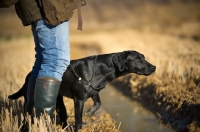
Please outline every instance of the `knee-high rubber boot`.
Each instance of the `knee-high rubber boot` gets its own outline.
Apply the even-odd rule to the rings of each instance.
[[[53,112],[54,112],[56,108],[56,101],[61,82],[58,80],[54,78],[48,77],[39,77],[41,78],[37,78],[35,87],[34,98],[34,106],[36,114],[36,117],[39,118],[44,112],[48,114],[52,119],[54,116]]]
[[[29,80],[27,88],[27,101],[25,105],[25,115],[26,117],[28,113],[29,116],[30,114],[32,119],[32,112],[34,104],[34,92],[36,80],[36,78],[29,77]],[[28,123],[26,119],[24,119],[24,124],[22,130],[23,128],[23,132],[28,132]]]

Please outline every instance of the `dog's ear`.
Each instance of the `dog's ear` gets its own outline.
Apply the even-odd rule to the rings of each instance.
[[[114,65],[118,68],[119,71],[123,71],[125,68],[125,55],[126,54],[122,53],[121,54],[114,57],[113,56],[113,61]]]

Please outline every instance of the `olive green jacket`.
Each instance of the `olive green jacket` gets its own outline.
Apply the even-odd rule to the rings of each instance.
[[[46,23],[50,24],[51,25],[57,25],[63,22],[68,20],[72,17],[74,9],[78,8],[77,7],[77,1],[79,0],[0,0],[0,7],[9,7],[15,4],[16,11],[24,26],[30,25],[33,22],[42,18],[45,18]],[[82,6],[86,5],[86,4],[85,0],[80,0]]]
[[[9,7],[13,5],[19,1],[17,0],[0,0],[0,8],[4,8]]]

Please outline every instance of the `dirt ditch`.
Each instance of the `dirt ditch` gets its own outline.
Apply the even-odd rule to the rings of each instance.
[[[178,132],[195,132],[200,131],[200,115],[199,111],[200,107],[200,85],[193,80],[188,81],[184,84],[175,82],[164,79],[160,80],[154,76],[152,77],[143,77],[135,75],[130,75],[123,78],[117,80],[112,82],[112,83],[117,89],[121,91],[126,95],[138,100],[144,105],[150,107],[150,109],[156,112],[161,122],[167,126],[172,128]]]
[[[199,44],[194,41],[186,39],[182,39],[166,35],[151,35],[148,33],[141,33],[137,32],[135,35],[133,31],[126,31],[126,37],[120,38],[121,33],[117,32],[112,32],[112,36],[106,36],[106,33],[96,33],[95,36],[99,43],[93,43],[94,39],[92,35],[89,40],[81,39],[80,35],[79,38],[84,43],[94,48],[98,49],[99,53],[104,53],[121,50],[132,49],[139,51],[144,54],[147,59],[158,67],[156,73],[148,77],[140,76],[133,74],[122,77],[112,82],[115,87],[126,95],[130,96],[135,99],[139,100],[142,104],[148,107],[153,111],[157,113],[157,115],[162,123],[178,132],[186,132],[188,131],[193,132],[200,131],[200,115],[199,111],[200,107],[200,79],[199,74],[200,70],[199,67],[200,63],[199,52],[195,49],[200,46]],[[129,39],[130,36],[133,36],[135,40],[133,42],[125,41]],[[100,40],[100,38],[104,38],[105,40]],[[111,48],[108,48],[108,44]],[[82,37],[85,38],[87,35]],[[145,44],[148,43],[148,46]]]
[[[148,107],[153,111],[157,113],[161,123],[167,125],[165,126],[173,129],[178,132],[193,132],[200,131],[200,115],[199,111],[200,107],[200,65],[199,50],[200,46],[199,42],[194,41],[189,38],[185,38],[183,39],[179,37],[165,34],[158,34],[150,32],[140,32],[132,30],[113,30],[109,32],[96,32],[91,35],[76,35],[82,43],[95,47],[98,47],[100,53],[107,53],[126,50],[136,50],[145,55],[146,59],[157,67],[156,71],[154,74],[147,77],[143,76],[139,76],[135,74],[131,74],[120,78],[112,82],[115,87],[126,95],[138,100],[144,105]],[[75,36],[72,36],[73,40],[75,40]],[[126,36],[121,35],[126,33]],[[84,39],[89,38],[91,39]]]

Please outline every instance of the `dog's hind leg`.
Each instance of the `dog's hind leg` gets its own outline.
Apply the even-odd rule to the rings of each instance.
[[[63,128],[65,128],[67,125],[67,118],[68,118],[66,109],[64,104],[63,97],[58,95],[56,105],[56,111],[58,114],[61,121],[62,127]]]
[[[98,110],[101,105],[100,97],[99,94],[95,94],[97,95],[92,96],[92,100],[94,101],[94,105],[90,108],[89,107],[88,111],[84,114],[85,118],[89,118],[91,116]]]

